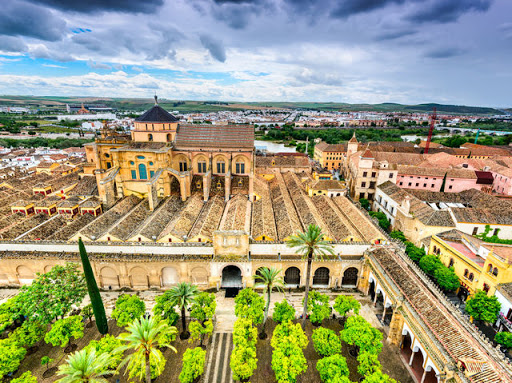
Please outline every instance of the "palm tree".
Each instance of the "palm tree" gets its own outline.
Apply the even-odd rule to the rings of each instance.
[[[180,335],[181,340],[186,339],[191,335],[187,330],[186,323],[186,310],[188,306],[194,302],[194,298],[198,295],[199,292],[198,287],[187,282],[181,282],[169,291],[169,296],[174,306],[178,306],[181,310],[182,328],[182,332]]]
[[[307,266],[305,286],[305,293],[303,313],[302,323],[302,327],[304,330],[306,321],[309,289],[312,261],[322,257],[323,255],[330,254],[334,254],[334,250],[332,245],[324,239],[324,235],[320,227],[310,224],[305,232],[290,236],[286,241],[288,247],[295,248],[297,252],[307,259]]]
[[[176,352],[175,348],[162,340],[165,338],[169,339],[172,337],[166,337],[162,335],[178,333],[176,327],[168,325],[166,321],[162,320],[157,317],[153,317],[149,319],[143,318],[137,318],[126,328],[128,332],[119,335],[119,339],[126,343],[114,351],[115,353],[127,350],[133,350],[134,352],[127,356],[121,363],[119,368],[127,364],[127,371],[142,365],[146,368],[141,369],[140,375],[141,381],[145,374],[146,383],[151,383],[151,362],[153,361],[155,366],[160,366],[162,355],[158,348],[166,347],[171,349]]]
[[[74,353],[67,358],[67,363],[60,366],[58,375],[63,375],[64,377],[58,380],[58,383],[108,383],[108,381],[105,377],[105,375],[113,374],[116,371],[111,371],[107,369],[110,357],[108,353],[104,353],[97,356],[96,357],[95,350],[90,350],[84,349]]]
[[[274,268],[263,267],[263,268],[258,269],[257,273],[253,277],[257,283],[263,284],[264,290],[267,294],[266,306],[265,307],[264,318],[262,330],[260,337],[266,337],[265,329],[269,310],[271,297],[271,293],[274,288],[278,291],[283,291],[284,286],[284,282],[281,276],[279,276],[281,270]]]

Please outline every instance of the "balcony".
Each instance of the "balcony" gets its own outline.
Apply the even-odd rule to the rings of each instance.
[[[503,313],[500,312],[499,314],[499,318],[498,319],[502,325],[503,324],[506,327],[509,332],[512,332],[512,321],[511,321],[504,316]]]

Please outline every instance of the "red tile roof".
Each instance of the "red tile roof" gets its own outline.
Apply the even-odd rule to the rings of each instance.
[[[176,138],[176,148],[197,148],[237,148],[252,149],[254,146],[254,128],[249,125],[181,125],[178,130]]]

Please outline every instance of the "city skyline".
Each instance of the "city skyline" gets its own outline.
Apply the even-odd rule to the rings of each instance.
[[[148,97],[154,94],[171,99],[242,101],[307,101],[361,103],[397,102],[410,104],[432,102],[484,106],[509,107],[512,103],[507,91],[512,82],[508,66],[512,39],[511,4],[504,0],[460,0],[447,2],[442,0],[317,1],[265,0],[246,1],[202,0],[170,2],[165,0],[135,1],[119,1],[7,0],[0,21],[0,93],[16,95],[44,95],[116,97]]]

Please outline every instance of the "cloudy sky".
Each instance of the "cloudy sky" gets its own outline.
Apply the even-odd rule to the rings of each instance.
[[[503,107],[512,105],[512,0],[2,0],[0,15],[0,94],[141,97],[150,97],[156,92],[160,97],[176,99],[262,101],[327,101],[357,103],[399,102],[404,103],[434,102]]]

